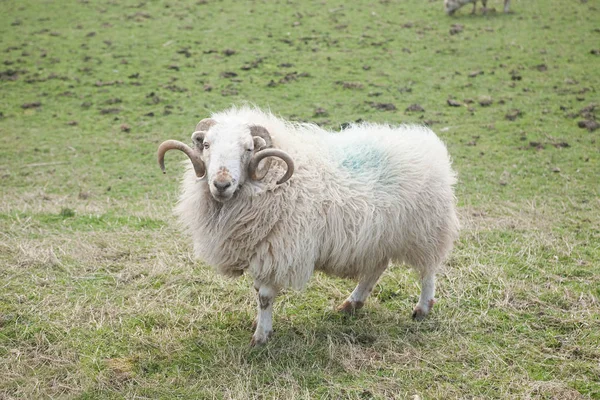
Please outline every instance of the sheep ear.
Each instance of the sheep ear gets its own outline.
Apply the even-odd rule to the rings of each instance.
[[[195,131],[192,135],[192,140],[195,146],[202,151],[204,138],[207,132],[212,126],[216,124],[215,120],[211,118],[205,118],[198,123],[196,127]]]
[[[191,136],[194,145],[200,149],[202,149],[204,138],[206,134],[206,131],[196,131],[192,134],[192,138]]]
[[[262,137],[258,136],[254,136],[253,138],[254,144],[254,151],[256,152],[266,148],[266,142]]]
[[[206,118],[202,120],[197,124],[195,131],[208,131],[212,126],[216,124],[215,120],[211,118]]]
[[[272,143],[271,136],[267,129],[262,126],[258,125],[253,125],[251,126],[250,127],[250,132],[253,137],[258,137],[262,138],[265,142],[265,146],[263,147],[271,147]]]

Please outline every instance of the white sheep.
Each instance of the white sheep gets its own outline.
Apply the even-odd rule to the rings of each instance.
[[[315,270],[341,277],[358,279],[359,284],[338,310],[351,313],[362,307],[377,281],[390,262],[407,263],[420,273],[422,291],[412,317],[419,320],[428,314],[434,303],[435,275],[451,249],[459,228],[453,191],[455,177],[446,147],[430,129],[422,126],[393,126],[364,123],[353,125],[339,133],[328,132],[315,125],[291,123],[255,108],[241,107],[219,112],[200,122],[192,136],[193,148],[172,140],[164,142],[159,148],[159,163],[164,172],[164,154],[169,148],[184,151],[192,162],[184,176],[181,196],[175,212],[184,228],[191,237],[196,255],[224,275],[238,276],[245,272],[252,276],[258,296],[258,314],[251,345],[266,343],[272,332],[272,310],[274,298],[282,288],[303,288]]]
[[[476,10],[476,6],[477,0],[444,0],[444,6],[445,12],[449,15],[453,15],[455,11],[469,3],[473,3],[472,14],[475,14]],[[504,12],[507,13],[509,12],[510,0],[504,0]],[[487,0],[481,0],[483,8],[483,12],[486,13],[487,11]]]

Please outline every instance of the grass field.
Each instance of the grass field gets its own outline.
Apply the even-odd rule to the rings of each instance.
[[[596,1],[513,1],[511,13],[470,14],[469,5],[450,18],[443,13],[441,0],[320,1],[60,1],[0,1],[0,399],[65,398],[344,398],[359,399],[526,398],[559,399],[600,398],[600,118],[600,4]],[[447,144],[460,178],[457,191],[462,226],[461,236],[439,280],[436,308],[426,321],[412,322],[410,315],[419,293],[417,277],[402,266],[387,271],[362,312],[347,318],[333,311],[354,287],[353,282],[316,275],[305,292],[286,291],[275,303],[275,338],[265,347],[249,347],[255,302],[249,278],[226,280],[192,257],[190,244],[178,231],[170,212],[176,201],[181,167],[171,158],[165,177],[154,160],[157,144],[168,138],[187,141],[196,123],[213,111],[248,101],[289,119],[315,122],[333,129],[355,119],[395,123],[428,123]],[[501,0],[489,0],[487,4],[501,11]]]

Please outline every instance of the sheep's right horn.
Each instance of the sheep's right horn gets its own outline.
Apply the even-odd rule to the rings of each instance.
[[[288,154],[281,150],[272,148],[268,148],[257,152],[250,161],[249,166],[249,174],[252,180],[259,180],[265,178],[266,172],[257,175],[258,165],[263,159],[267,157],[275,157],[279,158],[285,162],[287,166],[286,174],[277,181],[277,184],[281,184],[285,182],[290,179],[293,174],[294,170],[294,163],[292,158]]]
[[[204,163],[197,153],[190,147],[183,143],[179,141],[173,140],[167,140],[160,145],[158,149],[158,162],[161,169],[165,174],[164,155],[169,150],[179,150],[183,152],[188,156],[191,161],[195,171],[197,177],[200,178],[204,177],[206,170]]]

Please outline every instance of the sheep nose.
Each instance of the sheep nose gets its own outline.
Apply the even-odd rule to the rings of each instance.
[[[230,181],[220,181],[216,180],[212,182],[214,186],[219,192],[223,192],[232,185]]]

